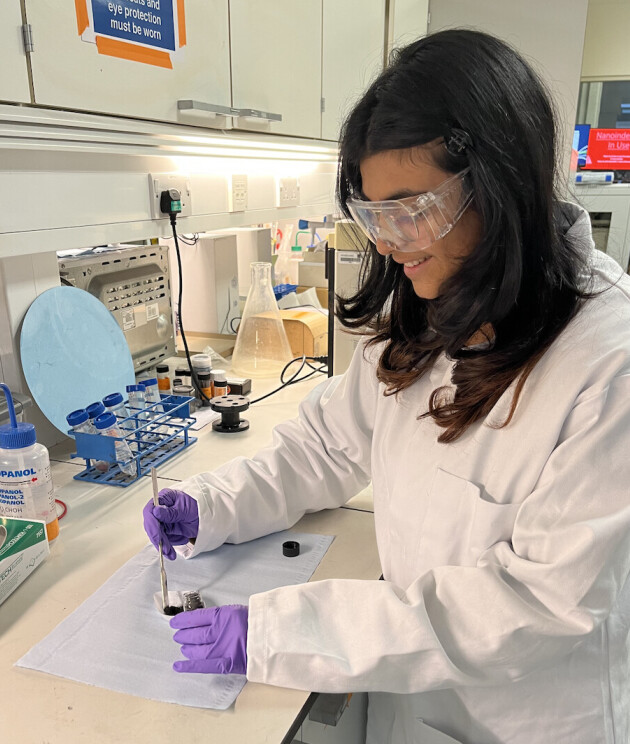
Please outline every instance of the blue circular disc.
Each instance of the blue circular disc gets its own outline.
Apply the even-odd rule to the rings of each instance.
[[[48,420],[64,434],[69,428],[65,418],[68,413],[100,400],[107,394],[121,392],[124,398],[126,385],[136,383],[132,357],[123,332],[107,308],[95,297],[86,291],[72,287],[62,286],[47,290],[35,299],[26,313],[21,330],[20,347],[23,372],[34,400]]]

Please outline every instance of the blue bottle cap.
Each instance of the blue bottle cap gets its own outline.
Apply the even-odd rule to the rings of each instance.
[[[142,384],[138,384],[134,385],[127,385],[126,388],[126,392],[144,392],[145,388],[146,387]]]
[[[94,421],[95,426],[98,430],[109,428],[117,424],[117,420],[114,414],[110,413],[103,413],[97,417]]]
[[[5,449],[19,449],[24,448],[36,443],[36,433],[34,425],[30,423],[17,423],[15,428],[10,424],[0,427],[0,448]]]
[[[150,386],[157,385],[158,383],[157,378],[151,378],[147,379],[144,379],[141,384],[145,388]]]
[[[18,423],[16,418],[12,395],[7,385],[0,382],[0,387],[4,392],[7,402],[10,420],[10,424],[0,427],[0,448],[7,449],[20,449],[30,446],[36,442],[36,433],[34,425],[30,423]]]
[[[87,407],[86,411],[90,419],[94,419],[98,416],[105,412],[105,406],[101,401],[97,401]]]
[[[103,404],[108,408],[119,404],[123,402],[123,397],[121,393],[117,392],[105,396],[102,400]]]
[[[70,426],[74,427],[88,420],[89,416],[86,409],[77,409],[66,416],[67,421]]]

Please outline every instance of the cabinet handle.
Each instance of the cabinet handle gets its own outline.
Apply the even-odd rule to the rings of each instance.
[[[245,108],[238,110],[238,117],[269,121],[282,121],[282,116],[281,114],[266,112],[249,108]]]
[[[178,100],[177,105],[179,111],[200,111],[215,115],[228,116],[235,117],[240,115],[240,110],[236,108],[187,99],[185,100]]]
[[[203,112],[215,115],[247,118],[259,121],[274,121],[278,122],[282,121],[282,115],[249,108],[238,108],[225,106],[187,99],[177,101],[178,110],[183,111],[196,111]]]

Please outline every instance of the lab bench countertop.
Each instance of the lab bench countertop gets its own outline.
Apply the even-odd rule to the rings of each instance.
[[[0,664],[5,698],[0,710],[0,731],[10,739],[25,744],[109,744],[118,740],[165,744],[182,739],[191,742],[225,741],[280,744],[309,698],[309,693],[248,682],[233,706],[224,712],[152,701],[13,666],[16,661],[54,629],[118,569],[148,543],[142,524],[142,507],[152,496],[151,478],[145,477],[126,489],[80,482],[72,478],[82,467],[80,459],[69,459],[73,448],[61,445],[51,450],[52,472],[57,497],[67,505],[58,540],[51,546],[51,555],[0,607]],[[296,414],[299,401],[322,378],[294,385],[241,414],[251,422],[249,431],[225,436],[212,431],[210,424],[196,433],[198,442],[158,469],[160,489],[202,470],[209,470],[237,455],[251,455],[270,441],[273,425]],[[311,580],[334,578],[378,579],[381,571],[376,546],[369,488],[342,508],[305,515],[294,527],[295,531],[334,535],[335,539]]]

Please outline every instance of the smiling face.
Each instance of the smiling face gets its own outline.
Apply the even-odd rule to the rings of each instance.
[[[415,292],[419,297],[429,300],[437,298],[440,294],[442,284],[457,272],[463,259],[478,245],[481,237],[481,221],[472,207],[468,207],[454,227],[442,238],[425,248],[414,249],[413,243],[406,243],[404,253],[394,246],[377,239],[376,250],[383,256],[391,255],[392,260],[404,265],[404,273],[412,283]],[[440,144],[406,149],[385,151],[366,157],[360,164],[363,197],[370,201],[380,201],[403,198],[434,190],[443,182],[452,175],[436,165],[430,152]]]

